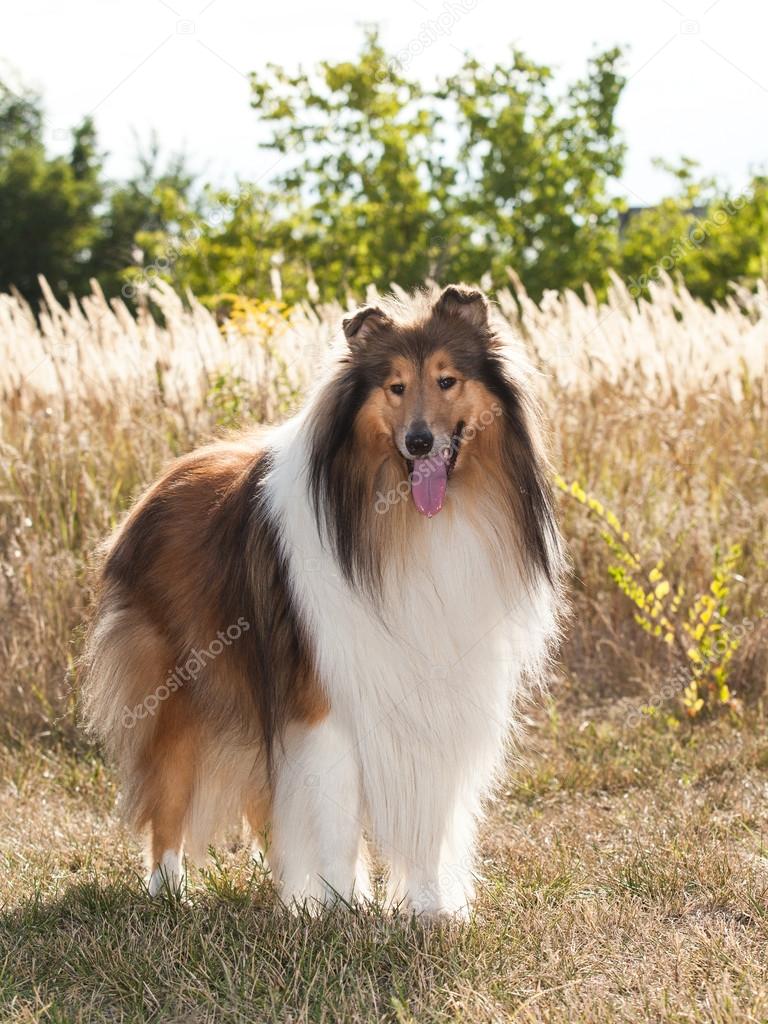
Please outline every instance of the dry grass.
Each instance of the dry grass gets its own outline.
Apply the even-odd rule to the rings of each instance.
[[[738,700],[722,720],[669,730],[662,714],[647,720],[639,710],[646,703],[672,708],[688,667],[678,654],[639,630],[631,605],[607,576],[609,554],[584,506],[563,497],[563,522],[574,562],[574,613],[561,663],[556,705],[536,722],[530,765],[514,772],[485,829],[482,891],[476,919],[463,930],[338,911],[320,922],[287,917],[243,852],[223,851],[209,873],[194,875],[187,901],[153,904],[140,891],[138,851],[113,820],[114,781],[97,754],[78,740],[71,715],[75,660],[89,597],[87,563],[96,544],[168,458],[242,421],[278,419],[298,403],[339,320],[339,308],[295,309],[288,317],[268,305],[247,306],[221,329],[203,308],[161,290],[137,318],[97,294],[65,311],[51,300],[39,323],[15,297],[0,295],[0,661],[1,768],[0,1019],[62,1021],[123,1020],[607,1020],[732,1021],[768,1019],[766,965],[768,871],[763,854],[768,757],[761,706],[765,689],[768,594],[768,305],[764,292],[710,310],[667,281],[638,309],[618,281],[607,304],[549,295],[538,308],[517,287],[497,299],[539,368],[558,472],[581,483],[620,516],[646,566],[666,558],[665,572],[694,594],[708,588],[714,563],[733,542],[744,546],[726,617],[744,631],[729,682]]]
[[[15,719],[47,728],[67,712],[68,673],[77,650],[77,631],[89,601],[86,568],[92,550],[137,493],[170,457],[239,422],[278,418],[297,404],[338,324],[340,308],[296,309],[288,319],[268,306],[246,305],[222,330],[202,307],[162,290],[155,293],[156,318],[143,308],[135,320],[119,301],[109,306],[98,293],[65,311],[51,298],[39,324],[16,298],[0,295],[0,441],[2,456],[0,479],[0,657],[6,666],[0,697]],[[567,480],[577,479],[619,515],[645,565],[665,557],[669,576],[693,594],[708,589],[715,560],[736,541],[745,548],[727,615],[745,634],[730,681],[737,698],[759,698],[765,685],[768,593],[768,473],[764,454],[768,448],[768,304],[764,292],[711,310],[670,283],[655,288],[654,301],[637,307],[618,281],[607,304],[549,295],[537,308],[520,289],[497,297],[541,372],[540,385],[552,425],[556,467]],[[566,685],[588,696],[663,697],[670,676],[681,691],[687,666],[637,627],[631,605],[607,577],[608,551],[583,507],[564,499],[563,519],[574,562],[575,627],[562,656]]]
[[[140,889],[138,851],[109,814],[114,794],[112,779],[94,756],[30,745],[5,752],[2,772],[8,780],[0,797],[0,902],[0,1018],[18,1021],[490,1021],[713,1022],[759,1021],[768,1018],[768,865],[762,839],[768,825],[768,741],[764,730],[712,724],[684,743],[647,723],[637,729],[578,716],[567,723],[542,715],[532,731],[533,755],[513,773],[488,822],[481,850],[484,877],[475,918],[469,925],[425,927],[408,919],[338,909],[321,920],[297,918],[282,910],[242,846],[221,851],[207,873],[193,872],[185,900],[151,901]]]

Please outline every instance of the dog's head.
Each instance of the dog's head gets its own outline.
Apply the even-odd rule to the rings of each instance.
[[[478,290],[452,284],[434,298],[421,292],[362,308],[342,322],[346,344],[331,379],[317,395],[311,417],[310,490],[318,525],[330,540],[346,576],[375,590],[388,557],[424,539],[420,515],[432,520],[444,507],[466,512],[496,542],[518,551],[518,564],[554,577],[557,540],[535,406],[524,379],[497,331],[485,296]]]
[[[342,323],[350,351],[350,362],[365,387],[365,398],[356,417],[357,436],[380,454],[399,455],[408,472],[414,504],[418,511],[430,518],[442,510],[450,477],[460,471],[479,430],[484,428],[501,410],[488,386],[495,360],[496,340],[490,325],[488,303],[481,291],[449,285],[423,315],[412,322],[400,322],[376,306],[366,306]]]

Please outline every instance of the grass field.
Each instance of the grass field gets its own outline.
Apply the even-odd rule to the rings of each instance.
[[[535,710],[526,742],[483,829],[481,895],[471,924],[428,927],[404,918],[339,909],[319,921],[290,916],[277,905],[267,881],[235,837],[204,872],[193,871],[184,899],[151,902],[141,889],[139,847],[115,819],[116,779],[76,726],[77,659],[91,596],[89,567],[97,544],[170,457],[242,424],[280,419],[299,403],[338,324],[341,308],[283,310],[270,303],[237,302],[221,324],[200,306],[159,290],[136,316],[98,294],[64,310],[51,299],[38,321],[15,296],[0,296],[0,976],[0,1019],[19,1021],[409,1020],[768,1021],[768,863],[763,846],[768,804],[768,742],[764,709],[768,659],[768,294],[735,294],[725,306],[708,308],[668,281],[654,286],[653,301],[636,305],[618,280],[607,300],[550,295],[537,307],[515,283],[496,300],[533,361],[550,428],[563,525],[573,564],[567,638],[552,676],[552,702]],[[719,635],[734,643],[725,664],[706,645]],[[646,589],[650,601],[641,608],[627,578]]]
[[[338,909],[323,919],[295,918],[280,908],[246,850],[234,840],[205,873],[193,872],[185,899],[151,901],[140,888],[137,845],[121,832],[111,812],[115,784],[98,757],[31,744],[4,752],[1,814],[0,1018],[21,1021],[504,1021],[765,1021],[768,1017],[768,858],[762,842],[768,828],[768,742],[763,721],[748,729],[712,724],[684,742],[646,723],[636,728],[574,712],[561,722],[554,712],[537,716],[526,763],[515,768],[489,819],[481,846],[483,882],[474,919],[467,926],[423,926],[408,919]]]

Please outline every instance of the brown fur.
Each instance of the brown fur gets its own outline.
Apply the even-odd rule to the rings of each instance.
[[[300,629],[290,609],[282,555],[259,500],[259,486],[269,463],[269,455],[251,439],[210,446],[177,461],[140,500],[110,543],[103,566],[100,598],[86,653],[87,680],[83,695],[86,720],[117,756],[125,783],[124,808],[136,828],[151,827],[153,856],[170,845],[170,838],[187,832],[188,845],[203,853],[211,836],[204,835],[213,819],[236,820],[249,808],[253,826],[263,827],[270,796],[269,765],[272,743],[289,719],[317,720],[328,710]],[[194,673],[187,671],[193,651],[210,653],[211,645],[238,621],[248,624],[238,637]],[[146,710],[148,700],[154,712],[132,718],[135,709]],[[227,766],[236,752],[240,764]]]

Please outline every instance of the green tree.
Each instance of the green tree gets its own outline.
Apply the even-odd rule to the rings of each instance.
[[[698,177],[695,161],[683,159],[678,167],[657,161],[676,180],[676,191],[653,207],[635,213],[625,226],[620,243],[620,271],[634,296],[648,298],[651,286],[663,272],[682,279],[693,294],[708,301],[721,301],[727,297],[734,281],[750,287],[768,275],[768,178],[757,174],[743,194],[732,194],[718,186],[714,179]]]
[[[272,216],[273,202],[271,195],[253,186],[245,185],[234,191],[208,189],[194,208],[178,211],[174,231],[140,232],[137,239],[145,250],[145,267],[133,270],[132,277],[147,277],[148,268],[162,269],[164,261],[169,261],[168,269],[162,276],[181,288],[188,288],[203,301],[217,304],[216,297],[223,293],[257,296],[269,295],[274,291],[273,276],[278,267],[278,254],[285,245],[286,227]],[[287,292],[294,298],[306,295],[306,269],[304,265],[283,267],[282,280]]]
[[[468,56],[459,70],[428,89],[383,48],[375,29],[367,29],[359,55],[353,61],[323,62],[311,71],[294,73],[273,65],[252,76],[252,101],[274,159],[270,181],[228,192],[212,185],[203,190],[181,156],[163,163],[156,138],[139,157],[138,172],[125,182],[106,181],[93,123],[87,119],[73,131],[70,153],[52,158],[45,150],[41,97],[0,84],[0,291],[14,286],[33,301],[39,297],[38,274],[45,275],[60,297],[84,294],[95,276],[108,295],[125,294],[158,276],[213,303],[221,292],[261,297],[281,287],[285,300],[361,296],[369,284],[415,286],[426,279],[507,282],[507,267],[517,271],[532,296],[590,283],[598,292],[605,286],[609,267],[617,268],[637,297],[645,296],[662,270],[682,276],[693,293],[709,301],[725,299],[734,280],[750,288],[768,273],[768,177],[756,174],[745,194],[736,197],[710,179],[702,179],[692,160],[667,168],[676,179],[672,196],[620,223],[621,202],[614,197],[626,150],[614,118],[624,84],[618,48],[594,55],[581,79],[557,90],[552,70],[513,50],[509,60],[487,67]]]
[[[293,74],[272,65],[264,75],[253,75],[254,105],[271,134],[266,145],[280,156],[274,212],[279,228],[274,231],[287,267],[310,267],[324,294],[338,295],[349,289],[359,292],[369,283],[414,285],[428,276],[477,279],[489,270],[500,284],[508,264],[517,269],[535,296],[548,287],[576,286],[588,279],[599,285],[616,251],[617,203],[607,196],[608,181],[620,174],[624,151],[613,116],[623,86],[618,49],[594,57],[585,79],[574,83],[560,99],[551,97],[552,72],[514,51],[511,62],[487,69],[468,58],[460,72],[427,91],[385,52],[372,28],[355,62],[322,63],[315,72]]]
[[[625,150],[614,116],[625,81],[619,70],[621,54],[617,48],[595,56],[589,63],[587,76],[571,85],[560,98],[554,94],[552,69],[529,61],[519,50],[513,52],[511,61],[487,67],[472,59],[439,90],[438,97],[459,109],[457,119],[462,142],[458,159],[462,174],[455,197],[465,229],[454,241],[449,263],[451,276],[476,279],[489,270],[497,283],[504,280],[506,266],[514,268],[532,295],[538,298],[546,288],[577,288],[586,281],[598,287],[604,282],[606,268],[615,261],[619,201],[609,197],[608,184],[621,175]]]
[[[263,76],[253,75],[253,102],[261,121],[272,129],[268,147],[279,154],[281,165],[274,180],[275,241],[279,244],[287,273],[312,271],[325,295],[342,295],[347,288],[359,291],[371,282],[387,286],[393,279],[407,285],[422,280],[431,271],[444,234],[446,185],[455,177],[443,160],[438,113],[419,83],[407,78],[382,49],[375,31],[369,30],[361,53],[354,62],[322,63],[315,73],[295,75],[271,65]]]
[[[82,293],[87,287],[93,245],[99,234],[97,207],[102,200],[101,163],[92,122],[88,118],[73,132],[70,156],[50,158],[46,155],[42,132],[43,118],[39,99],[33,92],[19,96],[0,82],[0,124],[3,133],[0,150],[0,291],[15,285],[24,295],[33,299],[40,294],[36,275],[43,274],[61,296],[69,292]]]
[[[90,279],[97,278],[107,294],[118,295],[128,274],[143,264],[142,243],[153,252],[178,234],[180,224],[191,219],[197,211],[193,197],[195,177],[182,157],[175,157],[161,167],[159,146],[154,138],[146,152],[140,152],[138,173],[122,185],[105,180],[94,124],[89,118],[73,130],[70,154],[51,158],[46,152],[43,135],[43,109],[39,95],[29,91],[19,93],[0,83],[0,291],[15,287],[32,302],[39,298],[38,274],[45,277],[59,298],[87,293]]]
[[[196,175],[189,167],[183,155],[172,156],[163,166],[160,143],[153,134],[147,149],[138,149],[138,170],[128,181],[107,185],[108,198],[100,222],[101,230],[92,255],[92,263],[102,286],[109,295],[124,292],[126,282],[141,276],[148,264],[176,283],[173,273],[176,240],[181,236],[185,227],[200,219],[200,204],[194,194]]]
[[[42,138],[43,122],[42,105],[39,95],[29,90],[18,93],[5,84],[0,82],[0,159],[5,159],[9,152],[16,148],[32,145]]]

